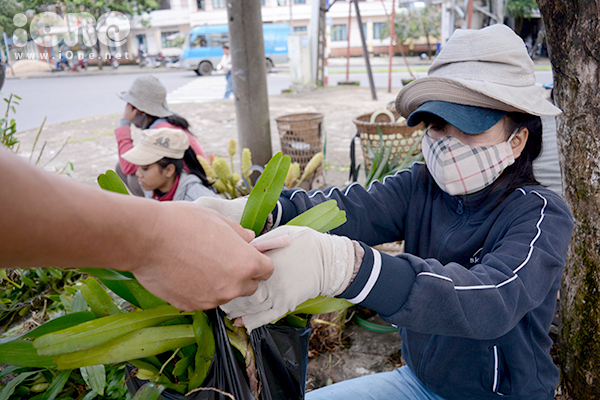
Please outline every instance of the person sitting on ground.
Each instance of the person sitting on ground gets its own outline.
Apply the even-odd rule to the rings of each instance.
[[[210,186],[203,169],[189,144],[189,138],[182,129],[160,128],[143,130],[140,143],[120,156],[131,164],[138,166],[136,175],[145,197],[161,201],[193,201],[204,196],[219,197]],[[188,173],[184,169],[184,164],[188,167]]]
[[[149,129],[166,128],[179,129],[187,134],[190,146],[196,156],[200,155],[206,158],[205,154],[197,139],[189,130],[190,125],[187,120],[168,109],[166,98],[167,93],[165,88],[158,79],[150,75],[146,75],[137,78],[127,92],[120,93],[119,97],[127,102],[123,117],[120,122],[120,127],[115,130],[115,137],[118,144],[119,162],[116,167],[116,171],[133,195],[144,196],[143,189],[139,186],[136,174],[138,166],[123,159],[122,155],[133,147],[133,143],[130,127],[132,123],[140,129]],[[185,164],[184,169],[189,172]]]
[[[422,144],[425,163],[418,163],[366,188],[356,182],[342,191],[334,187],[324,191],[285,190],[271,216],[276,228],[256,239],[263,240],[288,234],[291,240],[288,247],[264,253],[274,261],[275,271],[252,296],[236,299],[220,307],[232,318],[239,318],[249,330],[271,322],[306,300],[320,295],[341,297],[377,312],[385,321],[399,328],[405,365],[394,371],[373,374],[337,383],[307,393],[306,400],[356,399],[387,400],[479,400],[483,399],[552,400],[560,375],[549,352],[553,343],[549,334],[574,223],[570,210],[560,195],[538,183],[532,166],[543,146],[541,116],[556,116],[562,111],[546,100],[536,83],[533,63],[521,38],[505,25],[497,24],[478,30],[455,30],[429,69],[428,75],[405,86],[396,97],[396,109],[412,127],[424,122],[427,128]],[[305,227],[281,226],[303,211],[332,198],[346,213],[347,221],[327,235]],[[239,218],[245,200],[201,199],[197,201],[227,216]],[[404,240],[404,252],[394,257],[370,246]]]

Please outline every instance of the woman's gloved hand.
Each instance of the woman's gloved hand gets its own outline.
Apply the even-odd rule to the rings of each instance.
[[[343,292],[349,284],[353,274],[355,262],[355,250],[353,242],[345,237],[323,234],[309,228],[293,226],[281,226],[259,237],[252,243],[284,235],[290,235],[290,246],[264,252],[273,261],[275,268],[273,275],[267,281],[261,281],[257,290],[252,296],[240,297],[221,306],[230,319],[241,317],[244,324],[249,331],[279,318],[305,301],[320,296],[334,296]]]
[[[242,197],[230,200],[203,196],[194,201],[194,203],[199,205],[216,211],[223,216],[234,222],[239,224],[241,220],[244,209],[248,199],[248,197]]]

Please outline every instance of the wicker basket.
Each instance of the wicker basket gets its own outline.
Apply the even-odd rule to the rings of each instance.
[[[300,163],[301,173],[306,165],[315,154],[322,151],[323,137],[323,131],[322,127],[323,121],[323,114],[319,113],[303,113],[299,114],[292,114],[286,115],[276,118],[278,128],[280,137],[282,153],[290,156],[292,162],[296,162]],[[320,166],[315,173],[316,176],[320,170]]]
[[[380,127],[383,135],[384,147],[392,147],[391,160],[400,152],[400,160],[407,156],[412,146],[418,139],[425,127],[423,122],[415,127],[408,127],[405,120],[398,123],[391,123],[388,116],[384,114],[377,116],[375,123],[370,123],[371,113],[360,116],[353,120],[360,136],[364,159],[368,171],[371,167],[371,160],[368,154],[367,146],[370,146],[375,153],[379,147],[380,139],[376,124]],[[415,154],[421,152],[421,144],[419,143],[415,150]],[[392,111],[393,115],[396,120],[400,117],[396,111]]]

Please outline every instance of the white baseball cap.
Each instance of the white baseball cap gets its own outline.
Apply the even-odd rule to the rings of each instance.
[[[182,129],[161,128],[156,129],[148,129],[143,131],[140,142],[131,149],[120,156],[131,164],[140,165],[150,165],[166,157],[174,159],[182,159],[186,151],[189,147],[189,139],[186,133]]]

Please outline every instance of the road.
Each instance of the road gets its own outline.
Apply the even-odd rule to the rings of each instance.
[[[134,80],[146,72],[121,74],[117,71],[112,74],[80,75],[6,80],[2,95],[13,93],[22,98],[14,116],[19,131],[37,129],[47,117],[46,125],[123,112],[125,103],[117,96],[117,93],[126,91]],[[152,72],[166,87],[168,94],[168,101],[173,103],[214,101],[222,98],[225,90],[225,78],[221,75],[199,77],[192,71],[157,71]],[[289,75],[275,73],[268,76],[269,95],[279,94],[289,87]]]
[[[13,92],[22,98],[14,116],[19,132],[38,128],[46,117],[46,125],[117,113],[122,113],[125,104],[116,94],[128,89],[135,78],[147,72],[143,71],[131,73],[117,70],[113,73],[51,77],[7,80],[3,89],[3,96]],[[225,78],[221,75],[199,77],[194,72],[177,70],[163,71],[151,71],[165,86],[168,93],[167,99],[169,104],[203,102],[215,101],[221,99],[225,89]],[[277,95],[290,87],[290,75],[285,67],[269,74],[267,80],[269,96]],[[374,66],[373,80],[376,92],[381,93],[388,89],[388,74],[382,71],[382,66]],[[369,80],[363,67],[352,66],[348,80],[360,82],[360,86],[369,87]],[[345,66],[334,66],[330,69],[336,72],[328,75],[328,85],[334,86],[341,82],[346,81]],[[392,91],[398,91],[402,86],[401,80],[410,78],[409,72],[399,71],[392,74]],[[552,83],[552,74],[550,70],[538,70],[535,75],[538,85]],[[425,68],[415,68],[414,75],[421,77],[426,75]]]

